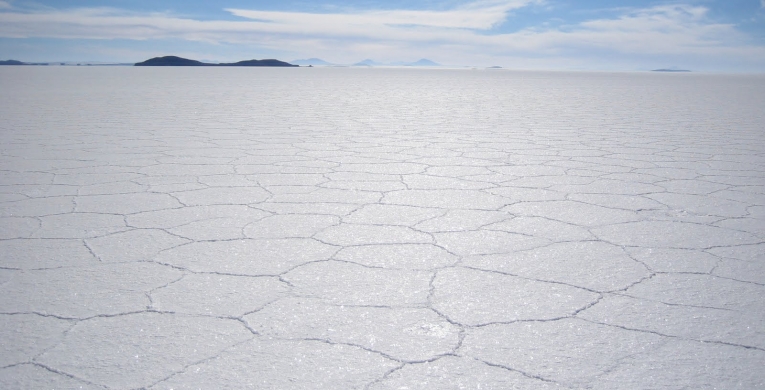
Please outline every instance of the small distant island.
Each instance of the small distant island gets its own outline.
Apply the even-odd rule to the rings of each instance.
[[[655,69],[651,71],[654,72],[691,72],[690,70],[680,69]]]
[[[0,65],[25,65],[25,63],[20,61],[14,60],[2,60],[4,61],[0,61]]]
[[[12,65],[10,66],[19,65],[49,65],[46,63],[32,63],[9,59],[10,60],[4,60],[0,61],[0,65]]]
[[[246,60],[233,63],[205,63],[200,61],[183,58],[175,56],[166,56],[162,57],[155,57],[139,63],[135,63],[134,66],[228,66],[251,67],[255,66],[272,67],[297,67],[300,65],[295,65],[274,59],[254,60]]]

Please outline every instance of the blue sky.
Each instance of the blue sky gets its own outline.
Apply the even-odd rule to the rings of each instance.
[[[0,0],[0,58],[28,61],[100,61],[135,62],[159,55],[174,55],[211,61],[275,58],[287,60],[316,57],[339,64],[353,63],[369,57],[379,62],[410,61],[426,58],[446,65],[465,66],[499,66],[522,69],[637,70],[671,67],[708,71],[765,72],[765,0],[595,1],[553,0],[284,0],[280,1],[242,0],[201,1],[193,0],[102,0]]]

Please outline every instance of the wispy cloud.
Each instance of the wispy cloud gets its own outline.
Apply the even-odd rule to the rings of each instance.
[[[23,12],[9,7],[0,12],[0,37],[35,37],[148,40],[169,38],[212,43],[246,44],[303,56],[322,55],[341,60],[374,56],[381,60],[424,55],[445,63],[464,63],[476,58],[494,62],[503,58],[554,56],[569,58],[599,53],[612,56],[625,55],[633,56],[680,55],[703,57],[729,56],[732,62],[740,58],[765,64],[765,47],[755,45],[733,25],[716,22],[709,17],[707,7],[682,4],[615,10],[618,16],[589,20],[556,27],[536,27],[501,33],[495,28],[512,19],[514,11],[545,4],[544,0],[483,0],[444,10],[374,10],[322,13],[226,9],[242,20],[197,20],[165,13],[137,13],[111,8],[46,9]],[[11,5],[0,0],[0,8]]]
[[[11,4],[8,2],[0,0],[0,9],[8,9],[12,8]]]

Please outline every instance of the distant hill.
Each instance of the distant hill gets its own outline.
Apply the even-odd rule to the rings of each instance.
[[[441,65],[430,60],[424,58],[414,62],[407,65],[410,66],[439,66]]]
[[[0,65],[25,65],[25,63],[20,61],[14,60],[2,60],[4,61],[0,61]]]
[[[204,63],[199,61],[173,56],[165,56],[163,57],[157,57],[141,62],[134,64],[136,66],[226,66],[249,67],[257,66],[272,67],[295,67],[299,65],[294,65],[281,61],[273,59],[255,60],[246,60],[233,63],[221,63],[217,64],[211,63]]]
[[[654,72],[691,72],[690,70],[678,69],[655,69],[651,71]]]
[[[300,65],[335,65],[333,64],[318,58],[310,58],[308,59],[302,59],[294,60],[290,62],[291,64]]]
[[[183,58],[175,56],[165,56],[163,57],[158,57],[152,58],[142,62],[136,63],[135,66],[205,66],[212,65],[214,64],[203,63],[199,61]]]
[[[352,65],[355,66],[377,66],[384,65],[384,64],[377,62],[371,59],[365,59],[361,61],[354,64]]]
[[[251,60],[240,61],[235,63],[226,63],[216,64],[219,66],[242,66],[251,67],[255,66],[278,67],[296,67],[299,65],[295,65],[285,62],[274,59],[270,59],[258,60],[255,59]]]

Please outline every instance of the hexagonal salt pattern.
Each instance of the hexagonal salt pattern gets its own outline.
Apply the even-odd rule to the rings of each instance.
[[[748,76],[387,69],[167,69],[109,68],[3,67],[0,103],[0,388],[171,389],[199,388],[310,389],[512,389],[765,388],[765,151],[765,78]]]

